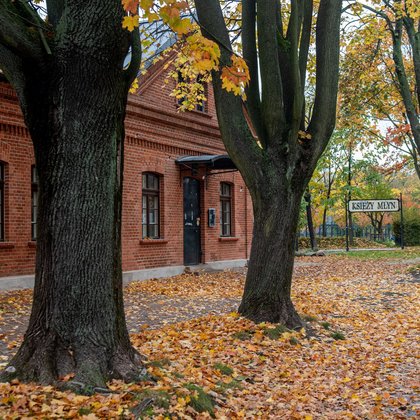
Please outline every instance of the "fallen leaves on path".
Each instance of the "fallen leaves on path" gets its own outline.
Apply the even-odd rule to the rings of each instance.
[[[145,329],[131,336],[133,343],[148,359],[148,371],[158,382],[126,385],[116,382],[110,384],[113,394],[87,397],[57,391],[50,387],[39,387],[17,383],[0,385],[0,418],[15,419],[31,416],[37,418],[137,418],[149,416],[155,418],[209,418],[212,414],[217,418],[272,418],[305,419],[327,418],[394,419],[420,416],[414,400],[419,390],[418,373],[418,311],[419,303],[418,274],[410,274],[405,265],[327,257],[300,259],[296,268],[293,295],[297,310],[307,322],[308,337],[304,331],[293,332],[268,324],[256,325],[242,318],[235,312],[207,315],[154,329]],[[221,298],[234,302],[240,296],[244,277],[239,273],[228,272],[200,275],[188,274],[169,279],[132,284],[126,291],[128,302],[134,302],[137,296],[149,296],[154,305],[159,305],[159,299],[178,304],[186,297],[193,308],[196,299],[202,305],[206,300],[208,313]],[[169,305],[160,315],[165,318]]]

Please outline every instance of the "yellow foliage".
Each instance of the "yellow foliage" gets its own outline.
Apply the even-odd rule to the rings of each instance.
[[[231,56],[232,65],[223,67],[221,74],[222,84],[223,88],[227,90],[228,92],[232,92],[236,95],[241,95],[245,100],[245,94],[244,90],[250,81],[250,77],[248,68],[243,58],[236,55]]]
[[[124,28],[131,32],[132,31],[137,27],[139,26],[139,16],[137,15],[132,15],[128,16],[124,16],[123,19],[122,24],[123,28]]]

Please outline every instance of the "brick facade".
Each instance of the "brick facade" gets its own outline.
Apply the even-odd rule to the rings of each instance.
[[[160,62],[141,81],[139,94],[130,96],[127,109],[126,124],[123,211],[123,271],[133,271],[156,267],[179,266],[184,264],[183,176],[194,177],[200,181],[201,233],[201,262],[248,259],[252,228],[252,203],[239,172],[228,172],[208,175],[203,165],[196,170],[182,169],[174,161],[181,156],[225,154],[218,127],[212,92],[209,88],[206,112],[195,111],[182,113],[177,112],[177,101],[169,96],[172,86],[164,83],[165,74],[164,63]],[[32,144],[22,118],[15,94],[6,82],[0,82],[0,159],[5,169],[4,213],[5,225],[4,240],[0,242],[0,277],[33,274],[36,243],[31,240],[31,167],[34,163]],[[142,175],[145,171],[159,175],[160,185],[160,239],[142,239]],[[220,182],[232,183],[232,237],[221,237],[220,222]],[[209,208],[216,208],[216,227],[208,227],[207,212]]]

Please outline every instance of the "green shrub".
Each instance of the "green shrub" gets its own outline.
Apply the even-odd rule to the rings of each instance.
[[[404,211],[404,222],[403,237],[405,245],[410,246],[420,245],[420,209],[415,208],[411,208]],[[397,244],[401,244],[401,224],[400,219],[396,216],[393,223],[393,229],[395,236],[395,240]]]

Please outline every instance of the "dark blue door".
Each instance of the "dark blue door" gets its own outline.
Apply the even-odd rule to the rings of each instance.
[[[195,265],[201,263],[200,218],[200,184],[198,180],[186,177],[183,181],[184,199],[184,265]]]

